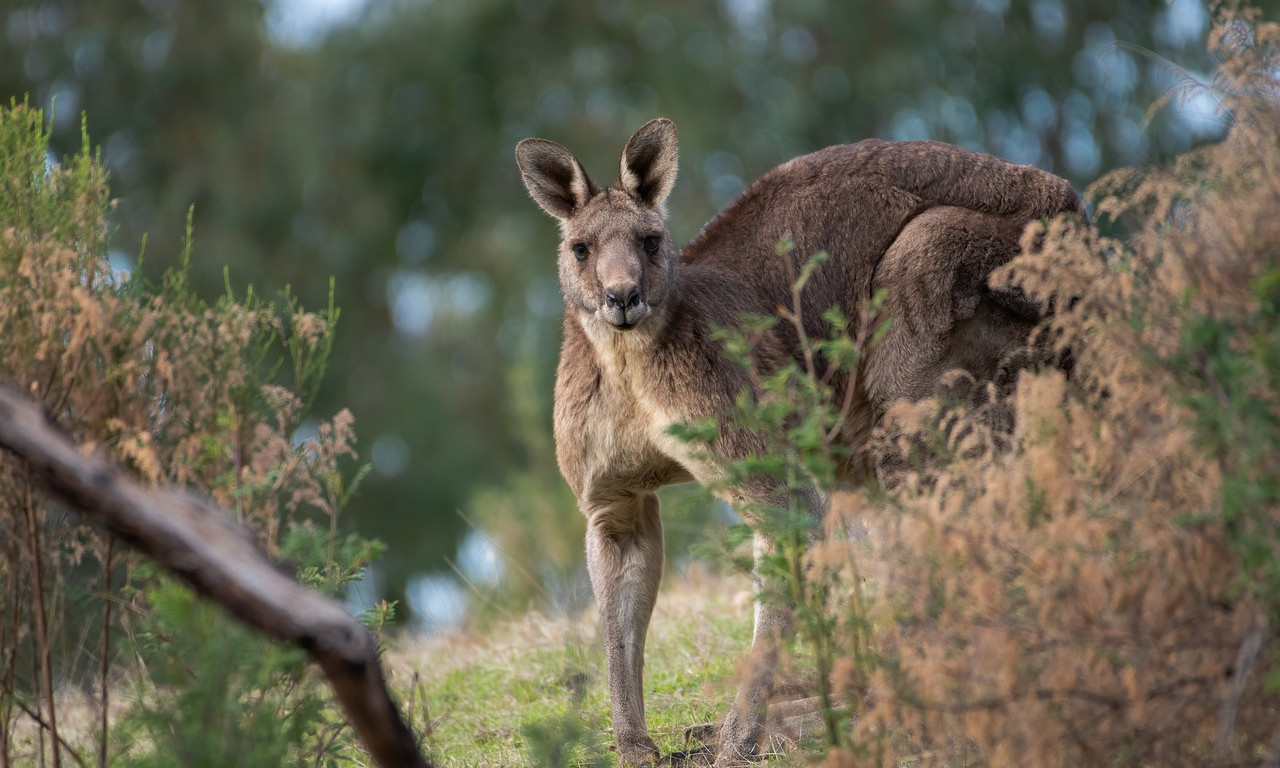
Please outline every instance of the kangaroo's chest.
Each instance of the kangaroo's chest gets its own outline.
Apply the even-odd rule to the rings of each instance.
[[[680,381],[652,360],[623,352],[615,354],[594,354],[590,374],[574,382],[562,372],[557,394],[557,447],[562,469],[577,492],[588,497],[619,491],[652,489],[668,483],[691,479],[707,481],[709,469],[696,447],[671,434],[671,425],[688,423],[692,417],[689,404],[682,394]]]
[[[683,422],[680,414],[662,397],[656,396],[651,387],[628,379],[606,373],[603,378],[600,396],[593,404],[591,419],[585,430],[593,452],[621,467],[651,462],[655,454],[678,461],[684,454],[681,442],[669,433],[670,425]]]
[[[685,424],[691,419],[690,406],[677,386],[668,377],[659,375],[653,370],[640,370],[624,367],[604,374],[605,380],[594,421],[600,428],[592,429],[595,448],[602,457],[609,457],[621,467],[654,463],[655,456],[676,463],[695,476],[700,475],[695,448],[672,433],[672,426]]]

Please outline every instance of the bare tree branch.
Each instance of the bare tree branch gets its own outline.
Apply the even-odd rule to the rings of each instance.
[[[206,498],[181,490],[147,490],[134,483],[120,468],[97,457],[81,455],[75,444],[32,403],[10,388],[0,386],[0,446],[27,460],[46,493],[103,522],[113,533],[188,582],[197,591],[223,606],[242,622],[274,638],[302,646],[323,670],[358,734],[376,761],[385,768],[427,768],[432,764],[421,755],[411,729],[403,721],[387,687],[371,634],[338,603],[305,588],[266,556],[251,533]]]

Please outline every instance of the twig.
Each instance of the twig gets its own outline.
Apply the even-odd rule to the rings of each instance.
[[[10,687],[14,678],[16,657],[18,650],[18,627],[20,623],[19,601],[16,596],[18,575],[11,571],[17,567],[18,559],[14,537],[7,537],[9,545],[6,555],[6,571],[9,571],[13,582],[12,589],[5,597],[5,602],[0,605],[0,658],[4,659],[3,675],[0,679],[0,685]],[[12,708],[12,704],[5,700],[0,706],[0,768],[7,768],[9,764],[10,731],[9,727]],[[12,642],[6,642],[8,626],[8,610],[12,598],[13,618],[12,624],[14,636]]]
[[[1239,705],[1255,661],[1264,643],[1268,630],[1266,617],[1261,615],[1257,622],[1250,630],[1241,644],[1233,670],[1230,688],[1227,697],[1223,700],[1219,716],[1219,742],[1215,751],[1219,757],[1224,757],[1229,750]]]
[[[101,699],[101,716],[98,768],[107,768],[109,713],[109,691],[111,616],[112,601],[110,598],[114,548],[114,536],[108,532],[106,539],[103,572],[103,605],[102,656],[100,665]]]
[[[49,725],[38,713],[27,706],[17,697],[9,686],[0,680],[0,687],[3,687],[12,702],[43,731],[49,730]],[[84,761],[72,747],[60,736],[56,736],[56,740],[76,762],[83,768],[88,768]]]
[[[29,562],[32,574],[34,615],[40,679],[49,708],[48,729],[52,737],[52,760],[54,768],[60,768],[61,762],[52,676],[51,646],[48,634],[43,578],[43,562],[39,537],[39,530],[35,516],[35,501],[31,493],[31,468],[28,463],[24,485],[25,491],[24,502],[29,552]],[[43,763],[43,749],[40,757]]]

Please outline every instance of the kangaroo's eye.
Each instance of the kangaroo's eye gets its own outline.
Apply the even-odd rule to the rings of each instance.
[[[585,261],[588,256],[588,246],[584,243],[579,242],[572,244],[571,249],[578,261]]]
[[[643,238],[643,248],[646,253],[651,256],[655,255],[659,248],[661,240],[659,236],[651,235]]]

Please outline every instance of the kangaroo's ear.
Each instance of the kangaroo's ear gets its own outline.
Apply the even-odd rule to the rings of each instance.
[[[599,191],[573,154],[557,143],[541,139],[525,139],[518,143],[515,150],[516,159],[525,185],[530,195],[539,206],[550,215],[561,220],[567,219]]]
[[[677,132],[674,123],[664,117],[647,122],[629,139],[622,153],[620,164],[620,187],[642,204],[654,208],[660,207],[674,187],[678,164],[678,151]]]

